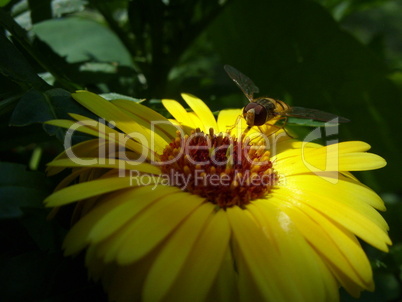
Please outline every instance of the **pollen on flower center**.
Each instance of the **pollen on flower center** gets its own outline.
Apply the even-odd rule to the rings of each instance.
[[[270,159],[270,153],[263,144],[252,145],[249,140],[244,140],[221,133],[216,135],[211,127],[209,135],[197,129],[189,135],[181,136],[179,131],[176,137],[164,150],[160,158],[161,160],[162,173],[168,177],[170,185],[177,186],[184,190],[203,197],[222,208],[236,206],[243,206],[255,199],[260,198],[268,193],[277,180],[277,176],[273,169]]]

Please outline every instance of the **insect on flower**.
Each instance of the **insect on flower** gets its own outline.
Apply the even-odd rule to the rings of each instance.
[[[243,116],[245,119],[248,126],[245,131],[246,134],[252,126],[261,126],[271,121],[273,126],[280,128],[284,127],[288,117],[293,117],[305,119],[310,119],[318,121],[337,123],[345,123],[350,121],[346,118],[342,117],[326,112],[314,109],[310,109],[301,107],[292,107],[286,104],[285,102],[271,98],[263,97],[254,98],[253,95],[259,92],[259,88],[254,83],[251,79],[230,65],[225,65],[224,68],[229,76],[243,92],[250,102],[243,109]],[[285,122],[282,127],[274,125],[281,118],[285,118]]]

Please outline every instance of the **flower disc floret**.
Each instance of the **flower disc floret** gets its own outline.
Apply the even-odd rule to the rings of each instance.
[[[162,171],[169,179],[170,185],[179,187],[183,190],[205,197],[209,201],[222,208],[237,206],[243,207],[255,199],[261,198],[270,192],[271,188],[277,182],[277,176],[274,171],[269,152],[264,144],[253,145],[249,139],[240,139],[225,133],[214,134],[212,127],[207,135],[198,128],[189,135],[182,136],[178,131],[176,137],[165,149],[161,156],[162,166]]]

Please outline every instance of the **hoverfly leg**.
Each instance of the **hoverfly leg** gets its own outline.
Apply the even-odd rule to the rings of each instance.
[[[251,127],[248,127],[243,134],[242,139],[242,141],[248,144],[249,143],[263,139],[261,135],[262,134],[258,135],[252,135],[245,137],[245,136]],[[254,133],[252,134],[256,134],[258,133]],[[261,129],[260,130],[261,132]]]
[[[274,134],[281,129],[283,129],[283,127],[282,126],[278,126],[274,124],[267,123],[265,124],[264,125],[264,126],[268,125],[274,128],[276,128],[276,130],[275,130],[271,132],[270,132],[268,136],[270,136]],[[265,133],[264,129],[260,126],[258,127],[261,133]]]
[[[287,135],[288,136],[292,139],[294,138],[286,129],[285,127],[288,120],[288,117],[283,117],[285,120],[282,127],[284,131]]]
[[[247,127],[242,134],[243,139],[247,134],[251,128],[251,126],[247,126]]]
[[[288,137],[292,139],[295,138],[285,129],[287,128],[283,128],[284,132],[288,135],[286,136],[290,136]]]
[[[233,126],[226,126],[228,129],[226,131],[229,135],[233,129],[237,126],[240,121],[242,117],[243,116],[239,115],[236,120]]]
[[[274,124],[273,124],[267,123],[263,125],[268,125],[277,129],[274,131],[269,133],[269,136],[274,134],[281,129],[283,129],[286,134],[291,138],[293,138],[287,131],[285,127],[286,124],[288,119],[287,117],[282,117],[277,120],[276,120]],[[282,119],[286,119],[285,120],[282,126],[275,125],[275,123],[278,121]],[[264,132],[262,131],[264,130],[259,127],[259,129],[263,134]]]

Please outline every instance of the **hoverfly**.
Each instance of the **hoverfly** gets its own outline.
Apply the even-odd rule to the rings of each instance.
[[[286,104],[285,102],[266,97],[262,97],[254,98],[253,95],[259,92],[259,88],[254,84],[252,80],[230,65],[225,65],[224,68],[228,75],[236,84],[239,87],[250,102],[243,109],[243,116],[245,119],[248,126],[244,133],[246,133],[254,126],[261,126],[277,117],[282,117],[286,119],[289,117],[293,117],[305,119],[309,119],[326,122],[330,121],[337,118],[337,123],[345,123],[350,121],[348,119],[333,114],[318,110],[299,107],[292,107]],[[274,125],[277,120],[271,125]]]

